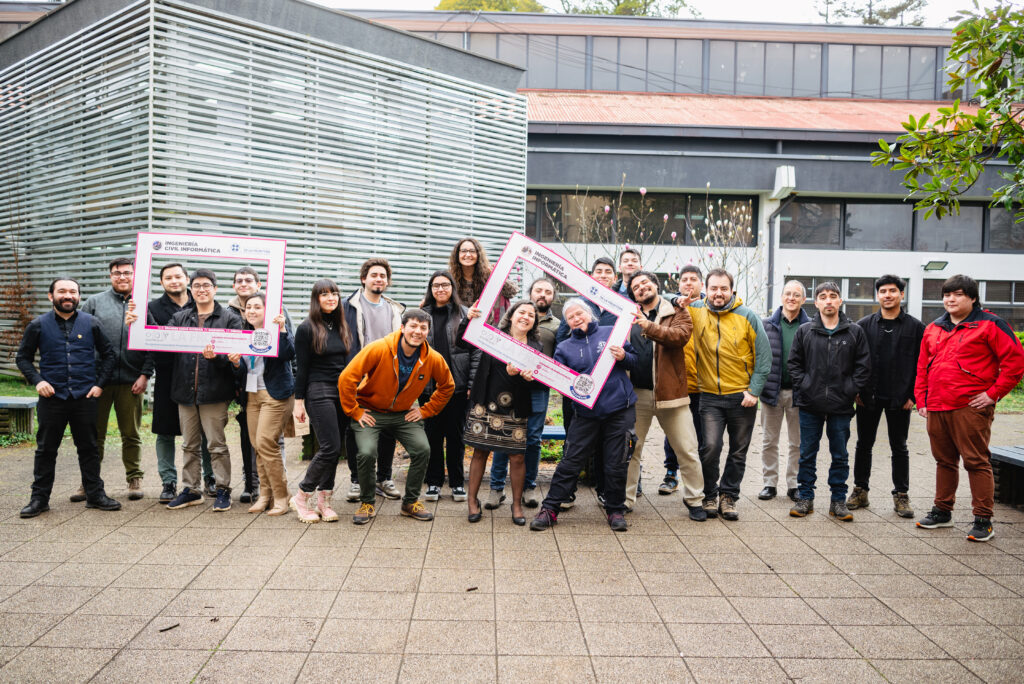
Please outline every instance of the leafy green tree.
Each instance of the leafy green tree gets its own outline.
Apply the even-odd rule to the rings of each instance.
[[[909,191],[908,197],[916,199],[915,209],[940,218],[952,212],[959,213],[959,198],[973,188],[989,163],[998,160],[1008,164],[1008,170],[999,169],[995,172],[1006,184],[990,190],[993,205],[1001,204],[1008,210],[1016,210],[1016,222],[1024,221],[1024,65],[1024,8],[1003,2],[993,8],[981,10],[976,1],[974,11],[961,11],[949,54],[948,85],[951,92],[962,91],[968,81],[973,82],[978,106],[976,114],[963,110],[959,100],[937,110],[938,116],[933,122],[928,113],[916,119],[913,115],[903,125],[907,132],[891,143],[879,140],[880,150],[872,153],[874,166],[889,165],[905,172],[903,184]]]
[[[465,11],[487,11],[510,12],[545,12],[546,8],[535,0],[441,0],[434,10]]]
[[[900,25],[919,26],[923,25],[924,18],[920,11],[927,5],[927,0],[896,0],[887,2],[883,0],[852,0],[845,2],[837,2],[827,3],[827,0],[821,0],[826,4],[832,4],[835,18],[859,19],[863,25]]]
[[[684,0],[561,0],[561,5],[564,12],[571,14],[590,14],[665,17],[671,17],[678,16],[684,10],[694,17],[701,16],[699,12]]]

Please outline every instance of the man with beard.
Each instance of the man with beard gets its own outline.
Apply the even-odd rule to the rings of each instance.
[[[537,508],[541,500],[536,481],[538,476],[541,451],[541,441],[550,395],[550,389],[535,381],[531,386],[531,410],[527,422],[527,443],[525,453],[525,486],[522,504],[529,508]],[[551,358],[554,354],[556,333],[561,322],[550,310],[555,294],[555,285],[549,278],[540,277],[530,285],[529,296],[537,311],[538,319],[537,331],[543,353]],[[494,451],[492,459],[490,481],[491,492],[485,508],[494,509],[506,498],[503,493],[508,467],[508,453]]]
[[[101,477],[96,430],[98,398],[114,367],[115,352],[97,320],[89,314],[77,311],[80,300],[79,282],[70,278],[58,278],[50,283],[48,297],[53,305],[52,310],[34,319],[26,328],[16,356],[16,364],[28,382],[34,385],[39,396],[37,411],[38,429],[31,500],[20,512],[20,518],[31,518],[49,510],[48,504],[54,482],[57,453],[66,429],[69,425],[77,452],[87,507],[110,511],[119,510],[122,505],[106,495]],[[37,349],[40,355],[39,370],[33,365]]]
[[[128,335],[125,317],[132,290],[134,274],[133,260],[128,258],[116,258],[109,263],[110,288],[89,298],[81,308],[81,312],[91,314],[99,323],[115,351],[115,366],[97,403],[97,449],[102,463],[110,412],[113,407],[121,439],[121,449],[130,500],[142,499],[141,440],[140,433],[143,402],[143,394],[154,371],[152,357],[144,351],[127,349]],[[72,502],[85,500],[86,492],[81,488],[72,498]]]

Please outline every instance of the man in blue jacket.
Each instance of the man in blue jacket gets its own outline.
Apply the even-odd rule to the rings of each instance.
[[[20,518],[33,518],[50,509],[48,504],[54,482],[57,453],[69,424],[77,452],[87,507],[110,511],[121,509],[121,504],[106,495],[101,477],[96,430],[97,404],[114,366],[114,351],[96,319],[87,313],[77,311],[80,300],[79,283],[72,278],[58,278],[51,282],[48,296],[54,308],[33,320],[26,328],[16,356],[16,365],[30,384],[34,385],[39,396],[37,442],[31,500],[20,512]],[[37,350],[40,354],[38,371],[33,363]]]

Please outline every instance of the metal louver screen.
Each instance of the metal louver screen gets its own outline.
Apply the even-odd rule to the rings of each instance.
[[[358,266],[371,255],[389,258],[394,272],[390,295],[411,306],[420,302],[429,272],[445,266],[455,240],[470,234],[482,240],[493,261],[510,233],[524,222],[526,101],[519,95],[174,2],[145,0],[0,74],[0,179],[3,231],[0,260],[9,261],[17,244],[21,267],[33,278],[35,299],[45,299],[45,283],[57,271],[83,276],[83,293],[92,294],[107,286],[106,263],[112,257],[133,251],[135,231],[142,229],[247,235],[288,239],[285,300],[296,319],[305,314],[311,282],[322,277],[333,277],[346,292],[358,287]],[[218,296],[224,302],[231,294],[225,283]]]

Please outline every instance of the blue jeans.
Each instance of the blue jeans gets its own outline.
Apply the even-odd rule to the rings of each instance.
[[[527,423],[527,445],[525,451],[525,489],[535,489],[538,475],[541,450],[541,439],[546,417],[546,411],[539,411],[530,413]],[[507,475],[509,459],[507,453],[495,451],[493,455],[490,474],[490,488],[496,490],[502,490],[505,485]]]
[[[799,498],[813,500],[816,477],[817,457],[823,429],[827,435],[831,457],[831,464],[829,468],[828,483],[831,490],[831,501],[844,501],[848,492],[849,463],[847,445],[850,435],[851,415],[818,415],[800,408],[800,456],[798,478]]]

